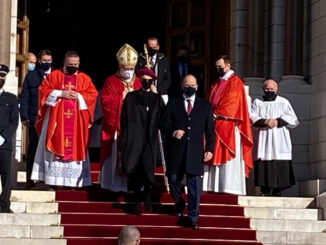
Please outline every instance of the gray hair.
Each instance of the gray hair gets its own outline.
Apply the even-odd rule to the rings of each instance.
[[[132,225],[128,225],[124,227],[123,228],[120,233],[119,238],[118,237],[119,243],[117,244],[122,245],[137,244],[139,243],[135,243],[136,241],[140,239],[140,233],[138,229],[134,226]]]

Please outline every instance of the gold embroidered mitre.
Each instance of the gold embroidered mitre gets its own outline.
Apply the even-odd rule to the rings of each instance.
[[[136,50],[134,48],[127,44],[125,44],[125,45],[121,47],[119,51],[117,52],[116,57],[119,64],[119,65],[126,66],[136,66],[138,58],[138,54]]]

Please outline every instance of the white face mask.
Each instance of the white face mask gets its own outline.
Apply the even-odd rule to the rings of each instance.
[[[120,74],[123,79],[127,82],[130,82],[134,75],[134,70],[125,70],[121,68],[120,70]]]

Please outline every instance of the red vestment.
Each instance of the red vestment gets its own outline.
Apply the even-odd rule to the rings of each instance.
[[[253,166],[252,157],[252,153],[253,141],[251,125],[243,82],[239,77],[234,74],[233,73],[227,81],[218,80],[212,85],[210,94],[209,95],[209,101],[212,103],[214,116],[227,118],[225,119],[219,119],[215,120],[216,141],[214,154],[212,160],[207,164],[214,165],[221,165],[234,158],[236,153],[235,128],[237,125],[241,136],[241,143],[246,175],[248,178],[249,173]]]
[[[111,154],[114,137],[116,130],[118,135],[120,134],[120,120],[123,102],[123,92],[125,89],[125,85],[121,79],[118,76],[114,75],[108,78],[105,83],[102,90],[101,98],[101,102],[103,114],[102,129],[101,152],[101,156],[100,161],[102,165],[106,158]],[[140,79],[136,77],[133,83],[129,85],[134,89],[132,90],[137,90],[141,88],[141,84]]]
[[[57,158],[64,160],[77,161],[82,161],[86,160],[86,156],[89,136],[89,128],[92,124],[96,102],[96,98],[98,93],[89,76],[82,72],[78,72],[77,75],[70,75],[64,74],[62,70],[56,70],[49,74],[39,87],[39,108],[36,125],[36,129],[40,135],[42,129],[44,118],[48,108],[51,108],[47,128],[46,145],[47,149],[55,154]],[[78,100],[68,100],[60,97],[54,107],[46,105],[46,101],[50,94],[55,90],[68,90],[68,88],[77,92],[84,98],[88,110],[80,110],[79,107]]]

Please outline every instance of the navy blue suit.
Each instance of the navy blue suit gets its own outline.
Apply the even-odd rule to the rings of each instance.
[[[35,125],[36,120],[38,111],[38,89],[44,79],[46,75],[44,71],[38,63],[34,71],[29,71],[25,77],[19,101],[20,105],[20,113],[21,121],[29,120],[28,131],[28,147],[26,163],[27,178],[27,182],[31,184],[32,182],[30,179],[34,160],[35,154],[37,148],[39,137],[36,130]]]
[[[196,96],[193,108],[189,116],[185,109],[184,98],[179,98],[169,101],[161,123],[161,128],[167,137],[166,151],[167,174],[170,181],[171,193],[175,201],[177,212],[182,212],[185,205],[181,195],[181,182],[184,174],[187,174],[188,188],[188,216],[192,222],[198,222],[200,197],[202,186],[202,181],[204,153],[205,151],[214,152],[215,134],[213,114],[211,106],[207,101]],[[180,139],[174,138],[173,133],[178,129],[185,131],[185,135]],[[204,147],[204,138],[205,137],[206,144]]]
[[[2,191],[0,197],[0,212],[9,212],[10,206],[11,184],[11,154],[13,147],[13,137],[15,134],[18,124],[19,119],[18,106],[18,101],[16,96],[10,93],[3,91],[0,96],[0,135],[6,140],[0,147],[0,173],[1,177]]]

